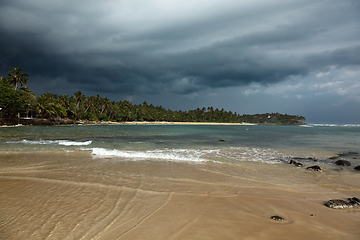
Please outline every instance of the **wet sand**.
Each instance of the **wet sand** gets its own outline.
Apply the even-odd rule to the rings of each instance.
[[[329,209],[322,204],[326,201],[335,198],[360,197],[360,174],[356,175],[310,172],[286,165],[276,164],[247,163],[240,166],[221,164],[199,164],[172,162],[142,161],[119,161],[119,159],[97,159],[86,153],[76,152],[71,153],[53,152],[22,153],[2,152],[0,158],[0,239],[168,239],[335,239],[360,239],[360,209]],[[269,218],[274,215],[282,216],[286,221],[274,221]]]

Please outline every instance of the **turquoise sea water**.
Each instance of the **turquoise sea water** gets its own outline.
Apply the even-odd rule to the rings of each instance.
[[[34,126],[0,127],[0,151],[55,151],[74,152],[78,151],[90,153],[93,158],[109,158],[121,160],[132,160],[181,161],[188,162],[240,164],[246,162],[258,162],[274,164],[283,162],[290,157],[317,157],[321,162],[326,163],[332,161],[328,158],[342,152],[360,152],[360,125],[318,125],[296,126],[257,126],[187,125],[69,125],[67,126]],[[354,165],[360,165],[360,158],[356,154],[348,159]]]

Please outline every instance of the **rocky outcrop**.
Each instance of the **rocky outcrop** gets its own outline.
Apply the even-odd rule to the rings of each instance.
[[[354,169],[358,171],[360,171],[360,165],[359,165],[354,168]]]
[[[349,161],[345,160],[337,160],[335,163],[336,165],[341,166],[351,166],[351,163]]]
[[[335,199],[327,201],[324,205],[330,208],[338,209],[351,208],[355,207],[360,205],[360,201],[358,198],[354,197],[352,198],[348,198],[348,201],[343,200],[339,199]]]
[[[306,170],[309,170],[322,172],[322,170],[319,166],[315,165],[316,166],[311,166],[306,168]]]
[[[10,125],[8,126],[15,125],[20,125],[18,124],[25,125],[58,125],[69,124],[73,124],[76,122],[75,121],[68,119],[58,119],[60,118],[54,119],[39,119],[35,118],[29,119],[13,118],[7,119],[1,118],[0,121],[0,125]]]
[[[273,216],[272,216],[269,218],[275,221],[285,221],[285,219],[284,218],[280,216],[275,215]]]
[[[299,167],[302,167],[304,165],[300,163],[295,161],[296,160],[291,159],[293,160],[290,160],[289,164],[292,165]]]

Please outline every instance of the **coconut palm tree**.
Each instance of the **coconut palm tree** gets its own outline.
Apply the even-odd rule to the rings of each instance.
[[[22,70],[20,67],[16,67],[9,71],[8,75],[8,79],[9,83],[13,85],[15,90],[17,90],[18,84],[21,84],[21,86],[27,86],[27,85],[29,74],[25,73],[23,75]]]

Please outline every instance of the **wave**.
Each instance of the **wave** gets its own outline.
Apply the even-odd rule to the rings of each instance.
[[[108,158],[117,157],[124,158],[128,160],[158,160],[179,161],[194,162],[198,163],[209,162],[217,163],[238,164],[242,162],[259,162],[273,164],[280,163],[278,159],[280,155],[276,152],[267,149],[247,148],[241,147],[237,148],[218,149],[162,149],[142,151],[124,150],[100,148],[93,148],[81,149],[84,150],[91,151],[92,155],[101,158]]]
[[[86,146],[91,144],[92,142],[91,140],[83,142],[69,141],[65,140],[63,141],[59,141],[59,145],[72,146]]]
[[[26,126],[21,124],[17,124],[15,125],[1,125],[0,127],[5,127],[3,128],[8,127],[21,127]]]
[[[103,148],[92,148],[83,150],[91,150],[92,154],[98,157],[120,157],[128,159],[137,160],[157,160],[155,159],[162,160],[184,161],[191,162],[204,162],[208,160],[201,158],[200,154],[197,150],[181,149],[165,149],[159,150],[137,151],[133,151],[117,150],[115,149],[111,150]]]
[[[310,127],[360,127],[360,124],[310,124],[306,125],[302,125],[300,126],[307,127],[305,126]]]
[[[92,142],[91,140],[85,141],[84,142],[65,140],[32,140],[22,139],[24,140],[14,141],[9,141],[6,143],[17,144],[22,144],[41,145],[55,145],[72,146],[86,146],[91,144]]]

